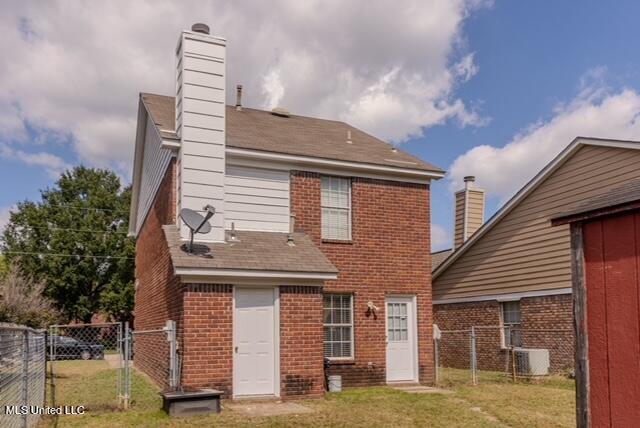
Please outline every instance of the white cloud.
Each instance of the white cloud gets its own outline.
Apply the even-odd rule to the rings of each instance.
[[[51,134],[72,145],[81,162],[101,166],[115,166],[125,173],[131,166],[138,91],[173,94],[173,51],[180,30],[198,21],[208,22],[214,33],[228,38],[228,87],[243,83],[245,105],[287,107],[294,113],[349,120],[375,134],[399,142],[422,133],[425,128],[453,119],[464,125],[481,125],[484,121],[455,96],[456,85],[469,79],[478,71],[471,54],[467,53],[461,26],[473,10],[491,3],[477,0],[417,0],[395,3],[362,1],[309,1],[283,0],[271,2],[131,1],[104,2],[16,1],[2,6],[0,49],[4,59],[0,64],[0,136],[13,144],[29,143],[28,126],[47,136]],[[227,91],[231,102],[235,91]]]
[[[479,186],[483,187],[489,195],[498,197],[504,202],[528,181],[576,137],[580,136],[640,140],[640,94],[632,89],[625,89],[615,93],[609,93],[603,86],[587,86],[581,78],[579,95],[568,104],[558,106],[554,111],[554,115],[551,119],[534,123],[518,134],[504,147],[496,147],[488,145],[477,146],[457,158],[449,169],[450,190],[456,190],[462,186],[462,178],[466,175],[476,175]],[[588,77],[600,79],[602,71],[597,70]]]
[[[14,149],[6,145],[0,145],[0,157],[5,159],[16,160],[28,165],[42,167],[48,174],[51,178],[56,179],[65,170],[71,168],[69,164],[61,158],[55,155],[43,151],[32,153]]]
[[[444,249],[451,248],[451,244],[452,240],[448,229],[440,225],[436,224],[431,224],[431,245],[432,251],[436,251]]]

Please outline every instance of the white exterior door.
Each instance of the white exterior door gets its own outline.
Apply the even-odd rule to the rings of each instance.
[[[276,321],[276,303],[277,289],[271,288],[253,288],[235,287],[234,330],[234,396],[263,395],[277,395],[276,364],[276,340],[278,333]]]
[[[417,346],[416,323],[416,313],[414,299],[413,297],[388,297],[386,303],[386,318],[387,338],[386,359],[387,364],[386,371],[386,376],[387,382],[418,382],[417,369]]]

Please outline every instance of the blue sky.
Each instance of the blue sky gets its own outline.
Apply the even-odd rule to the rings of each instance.
[[[0,22],[5,38],[0,45],[4,57],[15,59],[0,66],[0,181],[5,184],[0,193],[0,225],[15,202],[36,197],[63,168],[80,163],[113,168],[126,180],[130,175],[137,91],[172,94],[172,51],[179,29],[201,19],[229,39],[229,85],[244,83],[247,105],[266,108],[282,103],[295,113],[345,119],[448,171],[449,175],[432,186],[434,249],[446,248],[451,239],[453,194],[463,175],[474,174],[488,194],[487,215],[491,214],[528,179],[577,135],[640,140],[640,57],[638,53],[640,3],[631,1],[530,2],[498,1],[416,1],[390,13],[383,2],[364,11],[355,3],[346,9],[337,2],[303,5],[283,0],[262,8],[263,3],[196,3],[198,8],[181,6],[181,2],[126,2],[104,5],[86,3],[72,8],[63,3],[10,2]]]

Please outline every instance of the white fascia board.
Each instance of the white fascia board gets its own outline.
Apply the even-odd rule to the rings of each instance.
[[[336,160],[314,157],[284,154],[280,153],[246,149],[227,147],[226,152],[230,157],[259,159],[267,161],[283,162],[292,165],[323,167],[331,169],[340,169],[352,171],[357,173],[361,172],[365,172],[391,175],[399,177],[410,177],[419,178],[426,181],[433,179],[439,179],[444,177],[444,173],[433,171],[429,171],[364,163]]]
[[[633,149],[640,150],[640,142],[632,141],[609,140],[585,137],[576,137],[573,141],[532,179],[522,188],[497,212],[461,246],[432,273],[432,279],[435,279],[460,257],[464,252],[483,236],[501,219],[509,213],[514,208],[541,183],[564,163],[580,148],[587,145]]]
[[[198,277],[198,278],[207,277],[251,278],[284,279],[317,280],[333,280],[337,279],[337,274],[331,273],[303,272],[279,271],[253,270],[231,269],[199,268],[175,268],[175,274],[179,276]]]
[[[177,155],[177,151],[181,148],[181,144],[179,140],[171,139],[163,138],[165,139],[161,139],[161,146],[163,149],[167,149],[172,151],[174,155]]]
[[[523,298],[534,297],[539,297],[557,295],[568,294],[572,294],[572,287],[555,289],[545,290],[539,290],[526,292],[490,295],[459,298],[445,299],[438,299],[433,301],[433,305],[448,304],[481,302],[494,300],[499,302],[516,301]]]

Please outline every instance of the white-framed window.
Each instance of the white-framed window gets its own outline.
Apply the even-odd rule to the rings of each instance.
[[[351,240],[351,180],[348,178],[329,176],[323,176],[321,179],[322,235],[322,239]]]
[[[520,302],[518,301],[501,302],[501,318],[503,329],[503,346],[508,348],[512,346],[521,348],[522,344],[521,317]]]
[[[324,312],[323,316],[324,338],[324,357],[332,359],[349,359],[353,358],[354,339],[353,322],[353,302],[352,295],[348,294],[325,294],[323,298],[323,306]]]
[[[408,317],[407,310],[408,304],[403,302],[399,303],[387,303],[387,341],[401,341],[405,342],[409,340],[408,335]]]

